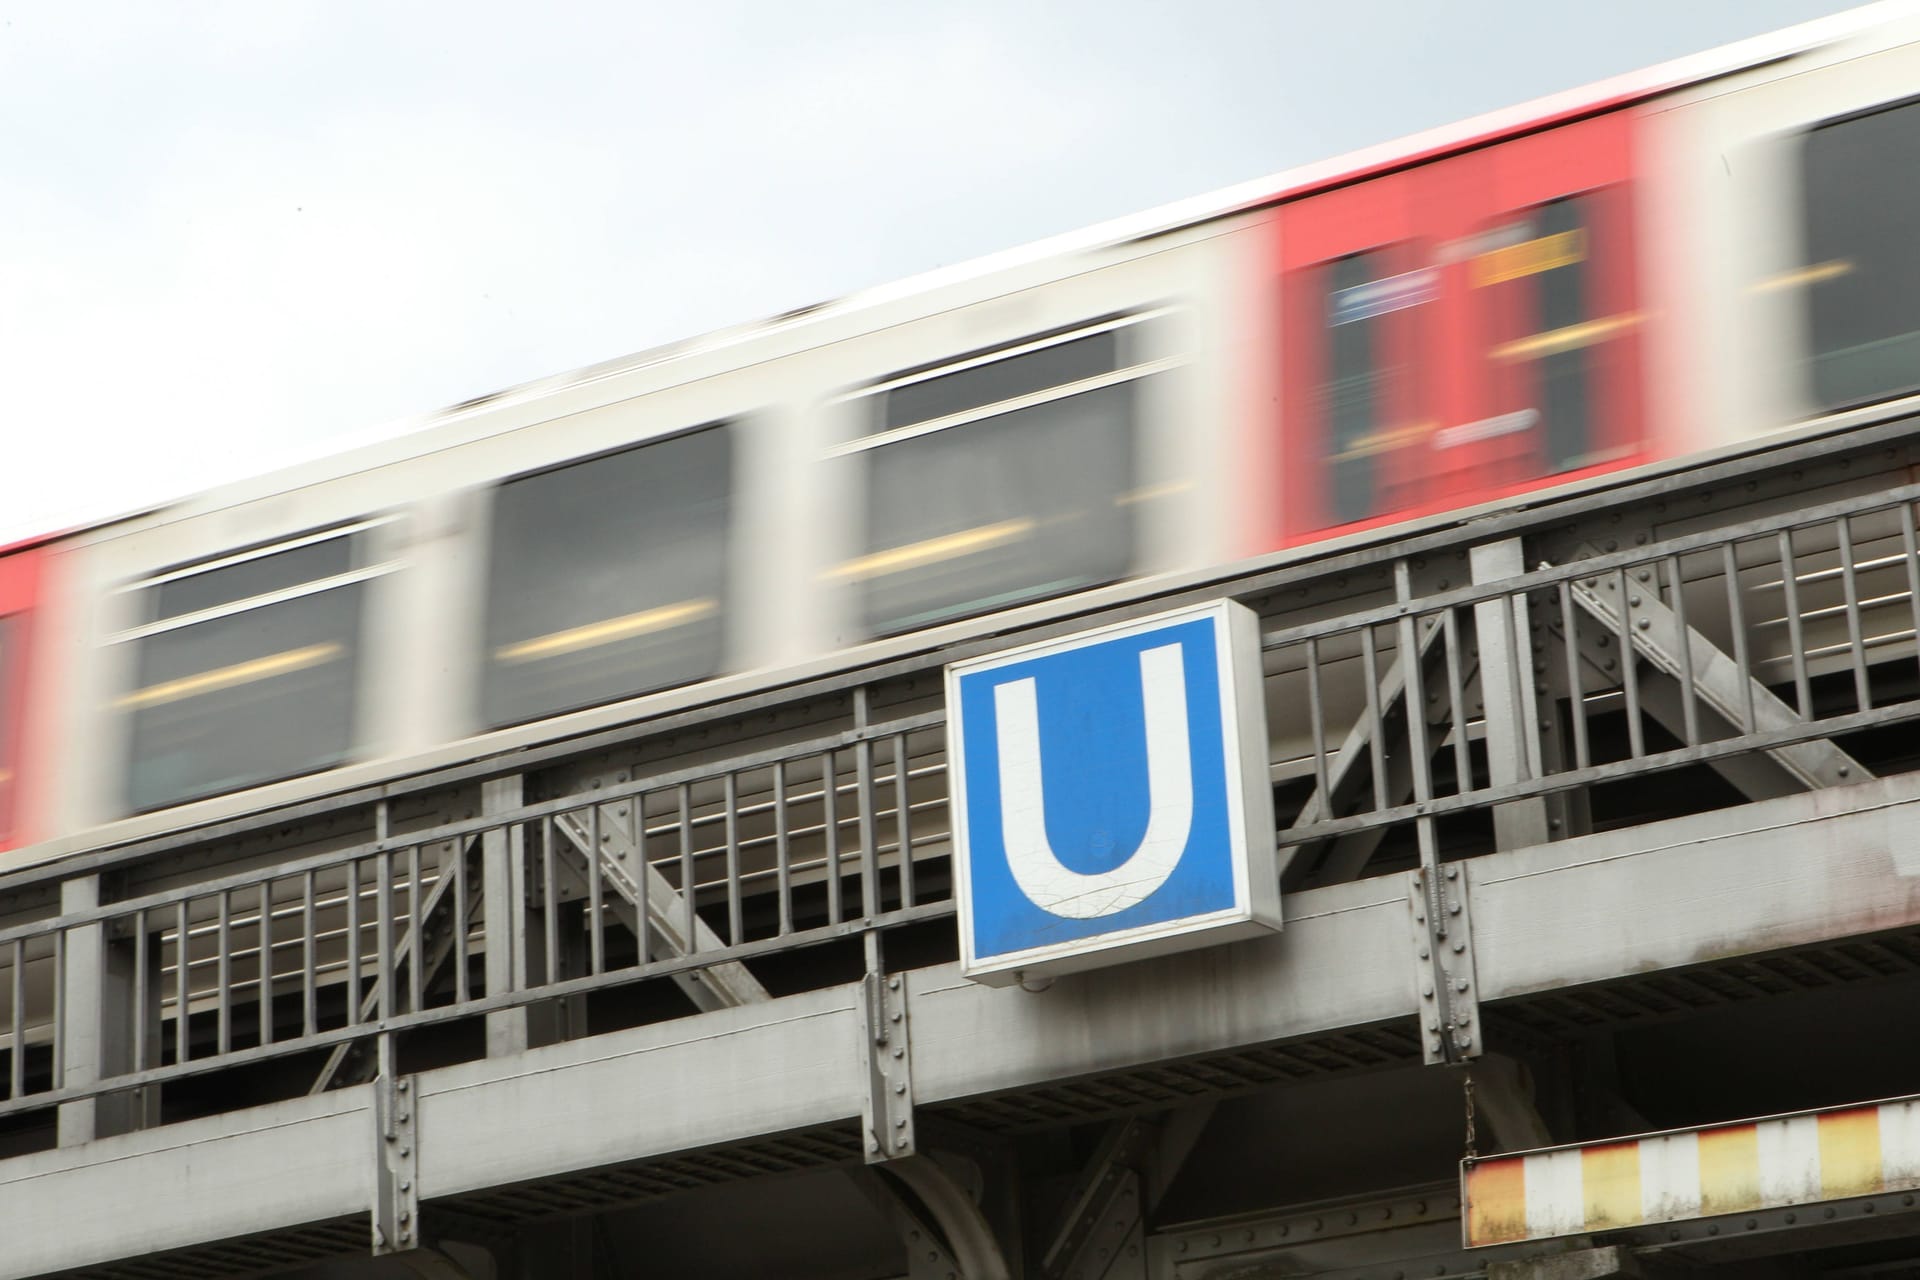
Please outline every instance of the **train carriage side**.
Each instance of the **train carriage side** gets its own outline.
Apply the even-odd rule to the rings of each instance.
[[[1267,545],[1288,546],[1442,513],[1634,466],[1652,456],[1644,404],[1635,199],[1638,108],[1622,108],[1515,136],[1288,202],[1275,219],[1278,305],[1281,312],[1280,391],[1273,428],[1282,440],[1279,491]]]
[[[911,652],[1058,610],[1066,594],[1118,599],[1141,576],[1196,570],[1224,559],[1239,518],[1218,495],[1229,480],[1227,348],[1249,225],[1229,221],[1141,242],[1037,260],[993,275],[759,332],[738,343],[565,380],[464,411],[417,436],[234,487],[77,537],[60,550],[60,570],[73,581],[75,663],[60,692],[64,767],[48,770],[59,838],[16,853],[15,862],[152,834],[699,704],[866,659]]]

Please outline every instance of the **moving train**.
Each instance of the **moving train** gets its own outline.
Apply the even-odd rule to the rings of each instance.
[[[1589,487],[1920,409],[1920,12],[1884,4],[932,276],[473,400],[385,443],[0,551],[0,865],[16,867],[723,699],[1268,562],[1404,533],[1534,493]]]

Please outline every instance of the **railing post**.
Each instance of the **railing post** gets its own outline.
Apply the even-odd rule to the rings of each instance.
[[[517,826],[486,830],[482,840],[483,909],[485,938],[485,984],[488,997],[522,989],[526,985],[527,947],[526,909],[528,884],[524,832]],[[527,1011],[524,1007],[487,1013],[487,1052],[490,1057],[523,1053],[529,1046]],[[489,816],[516,809],[522,804],[523,782],[519,775],[489,779],[482,784],[482,813]]]
[[[135,1016],[133,982],[134,957],[130,945],[108,941],[106,924],[97,922],[66,929],[61,944],[59,1023],[54,1029],[61,1068],[57,1088],[85,1087],[131,1069]],[[63,1103],[57,1110],[57,1143],[62,1146],[76,1145],[135,1128],[140,1118],[145,1090]],[[93,909],[102,901],[99,875],[70,877],[61,884],[61,914],[68,915]]]
[[[1487,754],[1491,785],[1498,786],[1524,781],[1540,775],[1542,758],[1531,629],[1525,592],[1516,590],[1511,595],[1477,604],[1474,609]],[[1505,849],[1545,843],[1549,838],[1547,804],[1539,798],[1498,805],[1494,811],[1496,846]],[[1523,545],[1517,537],[1473,547],[1470,553],[1471,578],[1475,584],[1499,583],[1518,578],[1525,572]]]

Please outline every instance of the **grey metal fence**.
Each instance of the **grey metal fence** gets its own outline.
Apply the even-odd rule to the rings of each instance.
[[[495,780],[477,817],[394,831],[383,804],[374,840],[106,903],[71,899],[58,917],[0,928],[0,1117],[294,1054],[325,1052],[314,1090],[368,1077],[371,1039],[450,1019],[499,1014],[643,980],[671,981],[695,1010],[767,998],[756,969],[774,956],[951,915],[944,715],[937,708],[866,723],[866,689],[853,689],[853,727],[695,765],[644,769],[583,793],[527,801],[516,778]],[[1452,856],[1577,833],[1610,820],[1591,801],[1607,785],[1685,769],[1706,769],[1738,800],[1841,784],[1870,776],[1849,738],[1920,717],[1920,564],[1914,508],[1920,485],[1528,568],[1519,538],[1474,550],[1474,582],[1441,585],[1410,556],[1389,559],[1382,590],[1306,623],[1270,602],[1263,616],[1270,747],[1283,848],[1309,883],[1379,870],[1389,841],[1410,831],[1425,861],[1459,821]],[[1223,583],[1217,594],[1258,596],[1260,580]]]

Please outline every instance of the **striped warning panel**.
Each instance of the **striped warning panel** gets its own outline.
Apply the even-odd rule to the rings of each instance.
[[[1466,1244],[1475,1246],[1584,1233],[1920,1188],[1920,1098],[1469,1161],[1462,1172]]]

